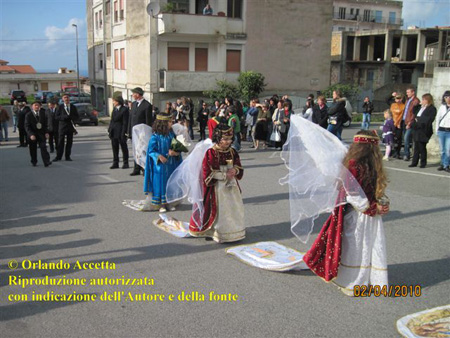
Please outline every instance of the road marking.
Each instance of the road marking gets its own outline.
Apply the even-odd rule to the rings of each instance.
[[[90,172],[73,167],[60,163],[57,165],[73,170],[78,171],[83,173],[88,174],[94,175],[95,173]],[[120,181],[117,180],[104,175],[97,175],[97,176],[106,180],[110,182],[116,183]]]
[[[413,170],[409,170],[396,168],[388,167],[385,166],[386,169],[388,169],[396,171],[406,172],[411,173],[424,175],[438,177],[446,178],[450,178],[450,175],[443,175],[428,173],[415,171]]]

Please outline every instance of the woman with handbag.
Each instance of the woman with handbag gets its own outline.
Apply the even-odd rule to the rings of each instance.
[[[262,144],[263,149],[266,149],[266,144],[265,144],[267,137],[268,127],[267,122],[270,117],[269,110],[269,106],[266,102],[262,105],[257,105],[258,112],[257,121],[255,129],[255,150],[259,149],[259,144],[261,140]]]
[[[274,111],[273,116],[272,114],[273,130],[271,136],[271,141],[273,141],[276,149],[282,149],[281,135],[280,131],[283,119],[284,112],[283,105],[284,102],[281,100],[277,103],[277,107]]]
[[[293,116],[293,112],[291,109],[291,103],[288,101],[284,101],[283,106],[280,129],[281,139],[281,144],[284,145],[286,141],[290,126],[290,119],[292,114]]]
[[[428,93],[423,95],[421,105],[417,105],[415,108],[415,119],[411,121],[410,127],[412,130],[412,136],[414,143],[414,153],[412,162],[408,167],[417,167],[420,157],[420,168],[425,168],[427,163],[427,153],[426,146],[433,133],[432,125],[436,115],[436,109],[434,106],[433,98],[431,94]]]

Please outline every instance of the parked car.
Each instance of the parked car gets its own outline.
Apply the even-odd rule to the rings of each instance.
[[[78,97],[78,94],[67,93],[63,93],[63,95],[69,95],[70,101],[70,103],[91,103],[91,98],[90,94],[85,93],[81,93]],[[59,102],[59,104],[63,104],[63,102],[62,97]]]
[[[347,111],[349,118],[349,120],[343,124],[343,127],[348,127],[350,126],[352,121],[352,117],[353,109],[350,102],[345,98],[343,99],[346,99],[346,103],[345,107]],[[333,102],[333,99],[331,98],[327,98],[326,101],[328,107],[330,107]]]
[[[73,103],[76,107],[78,112],[79,118],[77,121],[73,121],[78,125],[91,123],[97,126],[98,124],[98,113],[93,107],[90,103]]]
[[[59,102],[60,96],[61,98],[60,92],[48,92],[47,97],[47,101],[48,103],[51,99],[56,98]]]
[[[49,99],[48,95],[50,95],[54,94],[50,91],[38,91],[34,96],[35,100],[41,101],[43,103],[47,103],[48,99]]]
[[[27,100],[25,93],[23,90],[12,90],[10,96],[10,104],[13,105],[15,100],[16,100],[19,102],[23,102],[28,103]]]

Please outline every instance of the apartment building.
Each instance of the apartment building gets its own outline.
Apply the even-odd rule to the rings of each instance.
[[[185,95],[195,98],[203,97],[203,91],[214,88],[217,80],[237,81],[240,71],[254,70],[265,74],[268,93],[288,93],[292,95],[305,96],[310,92],[322,89],[329,85],[332,14],[332,0],[323,0],[312,2],[305,0],[267,0],[263,1],[233,0],[162,0],[158,2],[160,9],[148,16],[146,9],[150,0],[87,0],[88,46],[89,74],[94,105],[101,110],[114,91],[121,91],[126,98],[130,98],[132,88],[138,86],[144,89],[146,97],[157,106],[163,108],[164,102]],[[214,15],[203,15],[203,9],[209,1]],[[308,17],[301,16],[308,11]]]
[[[333,32],[331,78],[331,84],[344,82],[358,84],[361,88],[359,105],[361,105],[363,96],[369,96],[377,105],[376,109],[382,110],[386,108],[385,101],[386,97],[394,90],[404,91],[411,84],[417,87],[420,77],[432,77],[437,66],[448,67],[450,58],[450,27],[435,28],[399,30],[390,29],[353,32]]]
[[[333,0],[333,31],[355,31],[381,29],[400,29],[403,24],[402,15],[402,1],[389,1],[367,0]]]

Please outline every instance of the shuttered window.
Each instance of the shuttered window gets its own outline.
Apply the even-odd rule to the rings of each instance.
[[[226,72],[240,72],[241,70],[241,51],[239,50],[227,50]]]
[[[195,51],[195,71],[208,71],[208,49],[206,48],[196,48]]]
[[[189,48],[173,47],[168,47],[168,70],[171,71],[188,71],[189,69]]]

